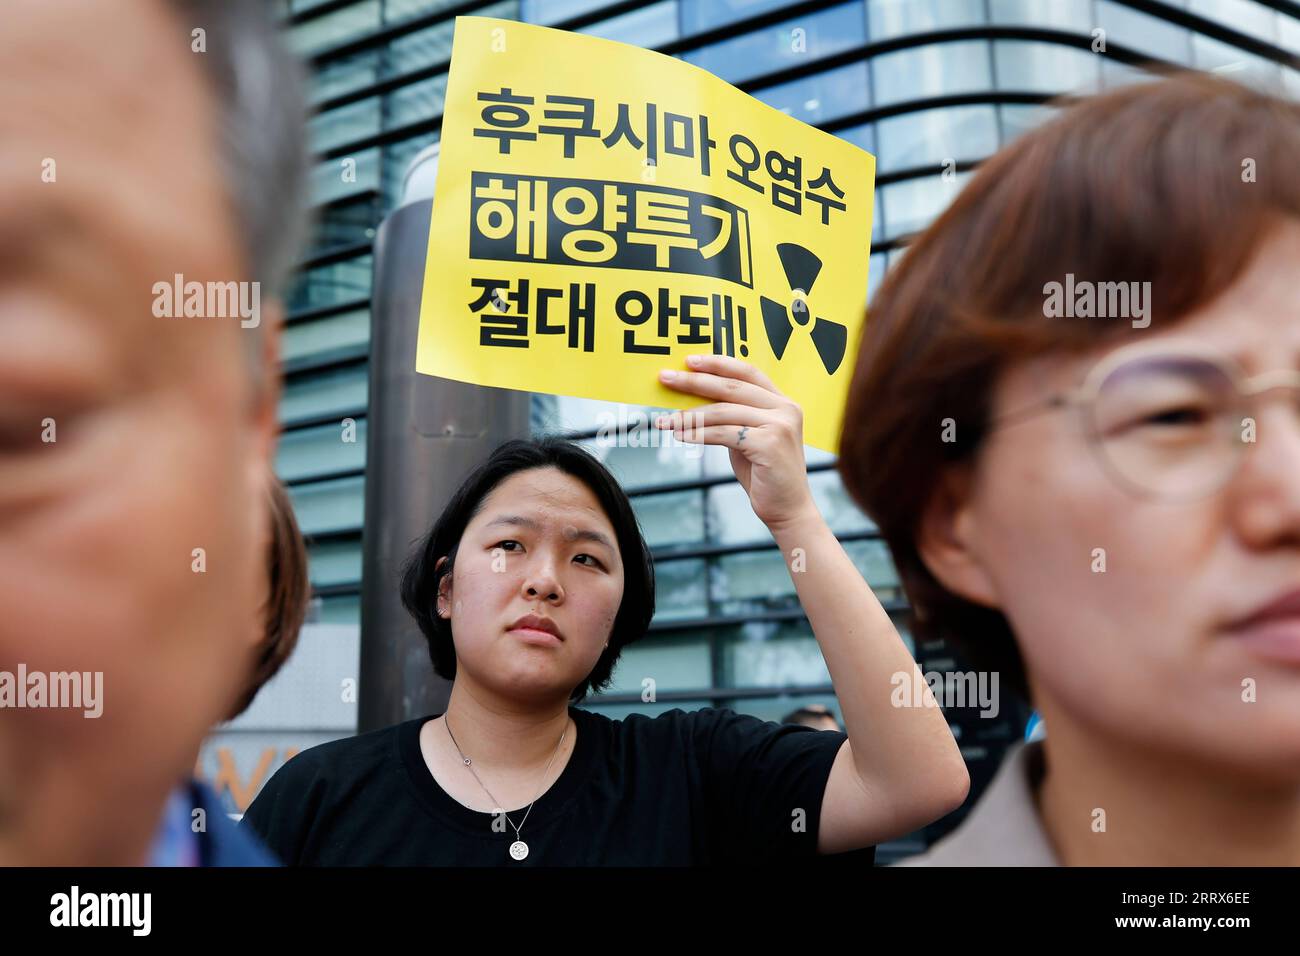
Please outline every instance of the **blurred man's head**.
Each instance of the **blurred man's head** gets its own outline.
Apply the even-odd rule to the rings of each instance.
[[[151,0],[123,9],[93,0],[11,0],[0,8],[0,57],[10,81],[0,84],[0,602],[0,673],[103,672],[102,716],[88,720],[78,708],[14,708],[0,720],[0,863],[132,863],[143,857],[166,794],[187,773],[205,729],[226,715],[255,665],[266,529],[265,476],[274,443],[277,390],[273,314],[250,328],[203,296],[198,310],[158,310],[158,284],[261,283],[264,304],[277,294],[301,231],[302,110],[295,68],[280,58],[262,5],[252,0]]]

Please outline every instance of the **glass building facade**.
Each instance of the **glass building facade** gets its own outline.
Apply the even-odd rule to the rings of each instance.
[[[357,672],[372,240],[380,220],[400,203],[405,171],[416,153],[438,140],[455,16],[467,14],[519,19],[649,47],[694,63],[792,116],[853,142],[878,157],[873,230],[861,250],[873,290],[908,241],[948,204],[980,161],[1051,113],[1047,99],[1143,80],[1149,64],[1175,64],[1262,79],[1299,95],[1300,5],[1286,0],[696,0],[504,0],[492,4],[440,0],[279,0],[288,42],[310,65],[318,233],[291,294],[283,344],[285,382],[277,468],[289,486],[309,547],[315,606],[295,658],[243,717],[213,734],[200,756],[200,771],[228,793],[231,810],[240,811],[273,769],[295,750],[356,731],[356,705],[346,688]],[[658,610],[649,636],[625,650],[612,689],[586,705],[613,716],[722,705],[773,720],[804,703],[824,703],[839,713],[824,661],[795,595],[784,561],[731,473],[725,448],[608,447],[595,438],[600,424],[628,411],[601,402],[541,395],[533,397],[533,432],[571,434],[603,458],[628,489],[656,559]],[[808,448],[809,479],[823,514],[910,643],[905,602],[885,546],[840,486],[830,454]],[[1008,743],[1022,735],[1027,714],[1003,709],[997,720],[983,720],[974,708],[948,714],[979,794]],[[879,852],[880,863],[923,846],[960,821],[961,812]],[[923,671],[963,669],[948,647],[911,645]],[[642,702],[643,677],[656,680],[656,701]],[[341,422],[355,422],[356,441],[340,441]]]

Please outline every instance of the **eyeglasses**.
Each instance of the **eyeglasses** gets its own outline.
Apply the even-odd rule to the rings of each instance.
[[[987,430],[997,430],[1057,408],[1077,408],[1084,431],[1103,469],[1126,490],[1140,497],[1183,502],[1207,496],[1223,488],[1239,466],[1245,446],[1255,440],[1254,412],[1263,395],[1277,389],[1293,390],[1300,398],[1300,371],[1276,370],[1248,377],[1235,361],[1200,347],[1155,347],[1144,343],[1118,349],[1097,362],[1077,388],[995,418]]]

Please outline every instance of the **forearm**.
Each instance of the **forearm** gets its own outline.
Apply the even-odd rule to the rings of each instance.
[[[814,509],[792,522],[772,529],[827,665],[840,705],[857,773],[868,788],[924,799],[936,791],[947,793],[967,787],[965,764],[941,710],[922,680],[923,699],[929,706],[894,706],[895,688],[901,680],[920,681],[917,665],[883,607],[827,524]]]

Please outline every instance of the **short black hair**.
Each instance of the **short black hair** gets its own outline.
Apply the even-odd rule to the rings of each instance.
[[[800,707],[783,716],[780,723],[785,724],[802,724],[806,718],[819,719],[828,717],[839,723],[829,708],[819,704],[813,704]]]
[[[629,500],[619,483],[601,462],[581,446],[562,438],[548,436],[507,441],[500,446],[464,480],[427,534],[420,540],[403,568],[400,589],[402,603],[427,639],[435,673],[450,681],[456,677],[456,659],[450,621],[437,615],[436,604],[442,577],[452,573],[460,541],[467,526],[492,490],[511,475],[531,469],[554,467],[582,481],[596,497],[614,529],[624,571],[624,594],[606,647],[590,674],[571,691],[571,702],[576,703],[608,686],[621,649],[644,635],[654,614],[655,584],[653,560]],[[449,560],[439,569],[436,564],[443,555]]]

